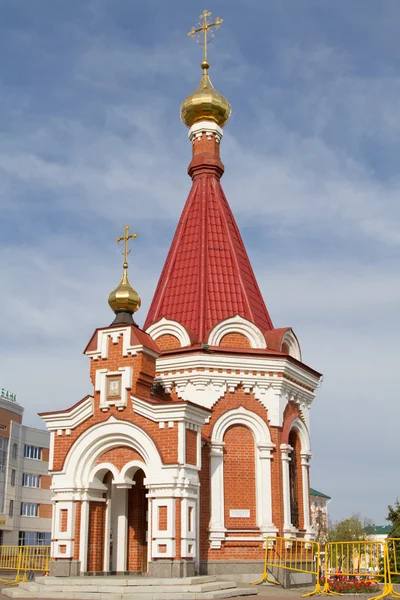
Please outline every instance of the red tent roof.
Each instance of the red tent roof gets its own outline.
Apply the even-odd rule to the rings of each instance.
[[[197,335],[200,342],[205,342],[209,331],[218,323],[227,318],[239,315],[257,325],[263,332],[274,329],[256,280],[240,234],[234,218],[223,191],[218,177],[210,173],[205,173],[194,179],[192,187],[182,214],[145,323],[145,329],[163,317],[176,321],[193,331]]]

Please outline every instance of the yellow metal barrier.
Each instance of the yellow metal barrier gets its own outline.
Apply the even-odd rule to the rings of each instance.
[[[400,538],[389,538],[386,540],[385,551],[385,560],[387,572],[387,577],[386,594],[394,598],[400,598],[400,593],[396,592],[393,587],[392,576],[400,576]]]
[[[346,593],[346,588],[350,585],[365,587],[368,594],[368,586],[373,585],[373,582],[383,583],[383,592],[371,600],[375,600],[387,596],[387,579],[386,556],[387,549],[385,545],[379,542],[367,541],[355,541],[353,542],[330,542],[326,544],[325,551],[324,578],[324,585],[322,593],[326,594],[341,595]],[[331,590],[334,583],[336,590]]]
[[[16,571],[15,579],[10,579],[0,578],[1,582],[12,584],[27,580],[27,573],[30,571],[38,571],[47,575],[49,570],[50,550],[50,546],[0,546],[0,570],[11,571]],[[21,579],[21,573],[23,574]]]
[[[300,539],[277,537],[269,537],[266,541],[266,545],[264,565],[264,571],[261,579],[250,583],[256,584],[266,582],[273,583],[278,585],[280,583],[270,578],[268,572],[278,569],[308,574],[315,577],[315,588],[313,591],[303,595],[302,597],[311,596],[322,592],[320,584],[320,544],[316,542]]]

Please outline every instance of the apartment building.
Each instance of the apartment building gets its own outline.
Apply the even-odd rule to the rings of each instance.
[[[52,494],[50,489],[51,479],[48,473],[49,448],[50,438],[48,431],[28,427],[22,424],[23,414],[23,407],[16,402],[16,395],[0,387],[0,545],[49,545],[51,540]]]

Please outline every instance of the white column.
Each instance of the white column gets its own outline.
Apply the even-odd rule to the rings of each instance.
[[[113,528],[113,568],[119,572],[127,571],[127,548],[128,518],[127,512],[128,504],[128,487],[132,486],[121,485],[123,486],[113,485],[112,498],[113,512],[115,516],[112,526]]]
[[[82,500],[81,511],[80,536],[80,547],[79,552],[80,568],[82,573],[86,573],[87,569],[88,541],[89,512],[89,500]]]
[[[211,442],[210,462],[211,478],[211,516],[209,528],[210,532],[209,537],[211,544],[211,548],[221,549],[221,544],[225,537],[226,529],[224,525],[224,483],[223,460],[223,454],[224,442]]]
[[[311,458],[311,454],[307,452],[308,453],[301,453],[302,482],[303,504],[303,512],[304,528],[306,532],[305,538],[309,539],[315,536],[311,526],[310,519],[309,492],[309,463]]]
[[[272,451],[275,446],[271,443],[259,443],[257,446],[256,477],[256,502],[257,514],[256,519],[264,538],[270,535],[276,535],[278,529],[273,525],[272,516],[272,494],[271,467]]]
[[[283,509],[284,517],[283,534],[290,534],[296,531],[291,522],[290,492],[290,485],[289,464],[291,460],[290,454],[294,449],[288,444],[281,444],[280,448],[281,452],[282,469],[283,493]]]

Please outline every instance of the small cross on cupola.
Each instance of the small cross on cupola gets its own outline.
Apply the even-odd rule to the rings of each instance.
[[[117,243],[124,241],[124,248],[121,253],[124,257],[123,270],[123,274],[120,282],[116,289],[111,292],[108,299],[108,303],[116,315],[112,325],[131,324],[135,324],[132,314],[140,308],[141,302],[139,294],[134,290],[129,281],[128,276],[128,256],[131,252],[128,245],[130,239],[136,239],[137,235],[136,233],[129,234],[129,225],[124,226],[125,234],[116,238]]]

